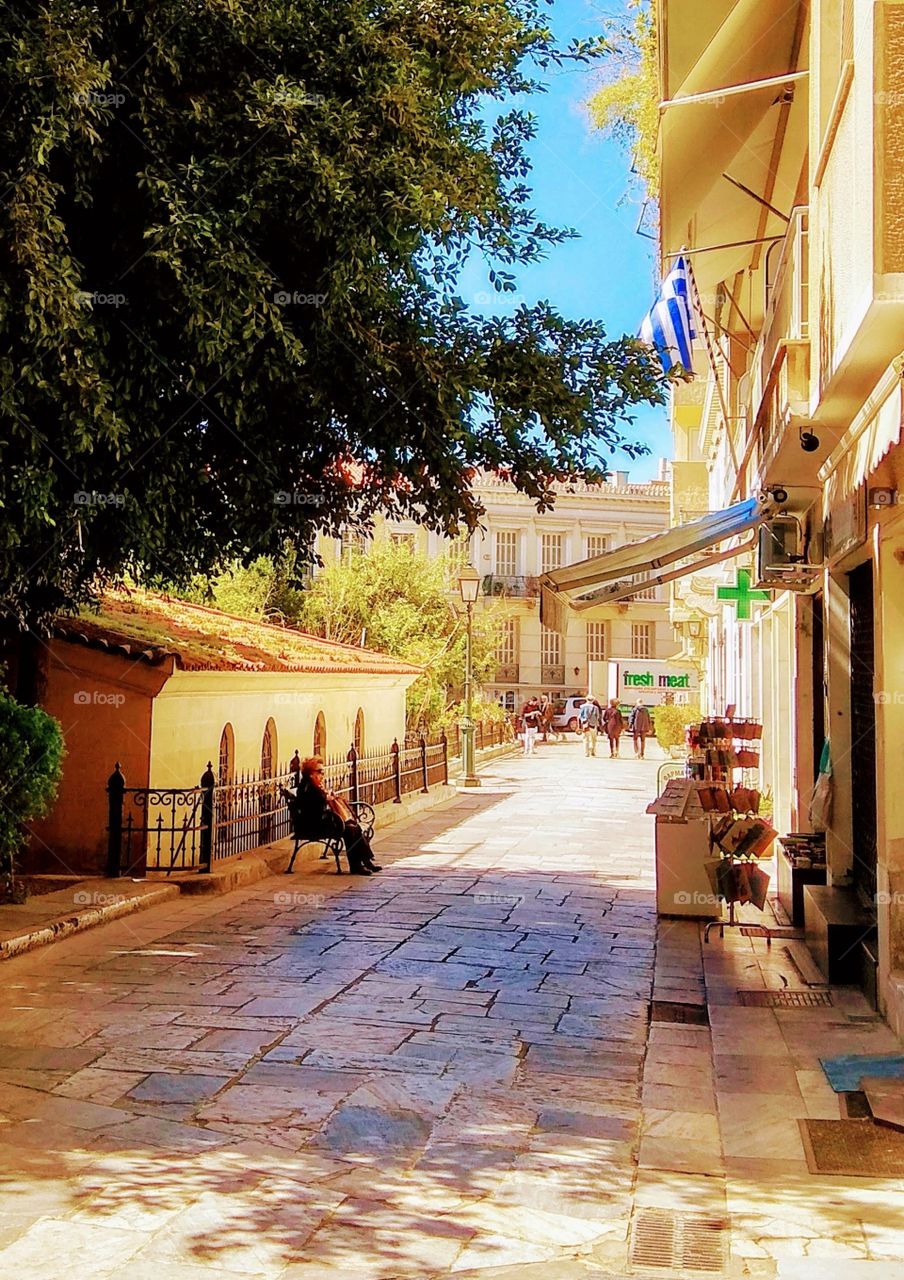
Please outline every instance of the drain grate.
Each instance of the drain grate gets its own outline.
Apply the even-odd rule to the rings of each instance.
[[[704,1005],[654,1000],[651,1004],[650,1018],[654,1022],[674,1023],[709,1026],[708,1008]]]
[[[785,990],[777,991],[755,990],[741,990],[737,992],[739,1003],[745,1006],[772,1008],[803,1008],[833,1006],[832,993],[824,990]]]
[[[722,1273],[727,1269],[729,1258],[729,1224],[725,1218],[684,1215],[660,1209],[647,1209],[639,1211],[634,1220],[630,1254],[631,1268],[657,1268],[677,1270],[683,1275],[689,1272]]]
[[[866,1093],[860,1090],[842,1092],[839,1096],[847,1119],[871,1119],[872,1115]]]

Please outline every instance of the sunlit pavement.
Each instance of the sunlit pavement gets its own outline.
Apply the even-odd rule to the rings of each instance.
[[[634,1215],[654,1208],[731,1222],[729,1275],[816,1277],[843,1257],[845,1278],[902,1276],[901,1182],[810,1177],[796,1146],[796,1117],[833,1106],[815,1068],[814,1034],[842,1042],[855,1004],[820,1011],[817,1023],[735,1004],[736,987],[779,984],[785,948],[728,935],[707,947],[712,1029],[655,1024],[647,1045],[656,930],[651,819],[644,815],[660,759],[585,759],[579,741],[540,744],[536,757],[500,759],[484,774],[484,786],[378,839],[382,874],[368,879],[337,877],[323,861],[219,900],[181,899],[3,965],[0,1032],[0,1274],[36,1279],[62,1274],[165,1280],[215,1275],[367,1279],[478,1274],[558,1280],[625,1273]],[[695,924],[665,924],[660,942],[656,998],[703,1001],[702,951]],[[876,1023],[857,1023],[857,1052],[875,1051],[889,1034]]]

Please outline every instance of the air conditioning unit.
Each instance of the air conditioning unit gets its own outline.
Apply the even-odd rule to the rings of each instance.
[[[808,592],[817,589],[822,582],[823,572],[821,566],[808,557],[802,524],[796,517],[789,515],[778,515],[766,521],[759,529],[757,565],[758,575],[757,588]]]

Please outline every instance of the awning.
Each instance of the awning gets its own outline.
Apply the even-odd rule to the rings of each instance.
[[[834,507],[847,499],[866,481],[892,447],[900,441],[904,419],[904,391],[899,370],[893,365],[885,374],[854,419],[851,425],[821,469],[818,477],[824,482],[824,516],[828,517]]]
[[[563,632],[567,608],[582,610],[628,598],[646,587],[660,585],[737,555],[751,547],[750,542],[680,565],[676,564],[759,525],[771,512],[772,504],[749,499],[723,510],[711,513],[674,529],[625,545],[603,555],[590,558],[545,574],[540,578],[541,596],[541,620],[546,625]],[[646,575],[642,581],[635,580],[640,573]]]
[[[769,200],[776,207],[789,215],[796,201],[798,181],[808,142],[808,85],[805,79],[787,87],[754,87],[741,94],[680,105],[680,99],[742,85],[757,85],[766,80],[806,68],[806,40],[802,39],[803,0],[700,0],[683,0],[679,19],[664,26],[668,98],[674,105],[663,109],[660,129],[661,181],[661,243],[666,254],[686,247],[726,244],[765,235],[783,235],[786,223],[726,180],[725,173]],[[713,292],[717,284],[745,268],[757,256],[762,265],[765,246],[740,246],[692,256],[699,287],[705,295]],[[746,316],[755,326],[761,317],[749,314],[754,298],[745,300]],[[690,40],[687,47],[672,47],[679,40]]]

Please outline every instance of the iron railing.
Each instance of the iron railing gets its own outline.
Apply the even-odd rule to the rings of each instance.
[[[142,876],[147,872],[210,871],[215,862],[288,837],[292,824],[283,791],[297,783],[298,775],[284,766],[272,777],[242,775],[227,783],[218,783],[210,764],[195,788],[128,788],[118,763],[108,781],[108,875]],[[360,753],[352,746],[346,755],[324,761],[325,786],[343,798],[375,805],[401,801],[404,795],[448,782],[449,743],[444,733],[430,737],[418,735],[384,749]]]
[[[483,594],[487,596],[523,598],[532,598],[539,595],[539,581],[537,577],[518,575],[485,575],[482,584]]]

